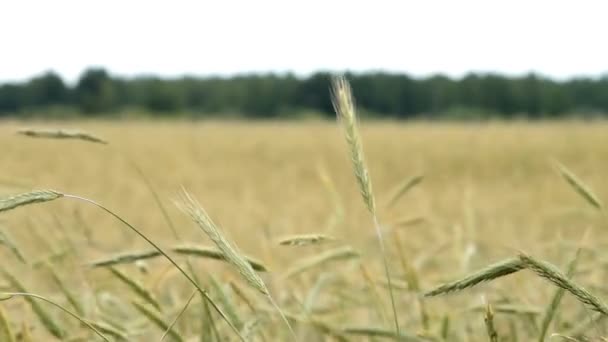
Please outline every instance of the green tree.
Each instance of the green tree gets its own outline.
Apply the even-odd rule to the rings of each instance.
[[[109,75],[104,69],[99,68],[87,69],[80,78],[75,88],[75,92],[76,102],[79,108],[85,113],[93,113],[110,112],[116,108],[118,96],[117,96],[113,81]]]

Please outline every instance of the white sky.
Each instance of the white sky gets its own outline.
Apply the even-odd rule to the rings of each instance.
[[[129,76],[145,73],[164,76],[221,74],[226,75],[245,72],[290,71],[303,75],[320,70],[382,70],[404,72],[417,76],[442,73],[458,77],[470,71],[495,71],[508,74],[519,74],[532,71],[556,78],[565,78],[578,75],[597,76],[608,71],[608,1],[489,1],[355,1],[286,1],[255,0],[233,1],[221,0],[201,1],[136,1],[0,0],[0,82],[25,79],[51,69],[72,83],[87,66],[103,66],[114,74]]]

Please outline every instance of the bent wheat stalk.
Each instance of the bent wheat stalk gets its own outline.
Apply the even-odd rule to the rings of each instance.
[[[75,318],[104,340],[109,342],[110,340],[97,329],[84,319],[69,310],[47,298],[42,296],[30,293],[22,292],[5,292],[0,294],[0,301],[8,300],[14,297],[25,297],[31,304],[33,301],[33,299],[41,300],[50,304],[56,307]]]
[[[210,302],[213,307],[228,324],[238,337],[244,341],[244,339],[234,325],[230,322],[222,311],[212,300],[207,292],[201,288],[199,284],[162,249],[139,230],[114,212],[100,204],[90,199],[76,195],[68,194],[52,190],[42,190],[40,191],[34,191],[2,199],[0,199],[0,212],[12,209],[21,206],[36,203],[51,201],[60,198],[67,198],[91,204],[102,210],[115,218],[143,239],[155,249],[164,257]]]
[[[604,315],[608,315],[608,306],[597,297],[586,290],[586,289],[572,281],[555,266],[545,261],[536,259],[530,256],[520,253],[519,258],[526,267],[534,272],[539,276],[547,280],[556,286],[570,292],[576,299],[590,307],[594,310]]]
[[[521,260],[517,258],[510,258],[488,266],[456,281],[444,284],[424,294],[425,297],[430,297],[445,294],[456,291],[460,291],[474,286],[480,283],[490,281],[519,271],[525,268],[526,264]]]

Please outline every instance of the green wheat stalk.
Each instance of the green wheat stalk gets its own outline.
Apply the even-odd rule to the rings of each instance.
[[[365,161],[362,145],[362,140],[359,131],[355,106],[351,88],[347,80],[341,76],[337,76],[332,79],[331,95],[332,93],[332,102],[338,119],[342,124],[350,154],[354,172],[363,200],[372,216],[373,221],[383,261],[386,277],[389,284],[389,290],[395,327],[397,334],[400,332],[397,310],[391,282],[391,277],[388,264],[387,255],[382,233],[376,211],[376,204],[372,189],[372,184]]]

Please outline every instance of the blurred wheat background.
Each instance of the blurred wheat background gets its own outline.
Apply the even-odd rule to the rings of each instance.
[[[44,187],[84,196],[104,204],[166,249],[185,243],[210,247],[211,242],[174,204],[183,185],[192,194],[244,254],[260,260],[271,271],[261,274],[283,309],[290,315],[301,315],[307,308],[311,320],[321,320],[332,327],[371,327],[391,329],[390,301],[371,220],[358,192],[340,129],[332,122],[289,123],[285,122],[103,122],[87,121],[56,124],[28,122],[30,126],[77,128],[93,132],[111,143],[104,145],[64,140],[33,139],[15,134],[24,124],[10,121],[0,128],[2,175],[0,190],[4,196]],[[450,296],[419,300],[419,293],[522,251],[564,268],[579,246],[583,248],[576,279],[602,298],[605,260],[601,252],[606,242],[607,221],[563,180],[553,164],[556,160],[567,166],[601,198],[608,197],[608,183],[604,182],[608,141],[606,124],[576,121],[544,123],[493,122],[475,123],[365,122],[361,125],[364,148],[388,251],[402,331],[421,339],[480,340],[484,337],[482,295],[499,309],[508,304],[513,312],[494,313],[498,331],[518,330],[521,340],[529,340],[553,292],[551,285],[524,272]],[[48,264],[101,319],[125,310],[121,328],[136,327],[135,341],[155,335],[128,306],[132,293],[105,269],[87,267],[87,263],[128,252],[151,249],[113,219],[95,208],[71,201],[58,201],[3,213],[0,228],[20,250],[26,262],[19,262],[9,248],[2,249],[4,267],[17,276],[29,291],[66,302],[49,273]],[[119,266],[160,298],[168,322],[192,292],[185,281],[162,259],[145,260],[146,273],[132,265]],[[218,261],[194,260],[195,269],[214,298],[229,298],[219,304],[246,323],[251,310],[227,283],[243,284],[236,273]],[[590,320],[591,311],[566,295],[553,331],[564,333]],[[361,257],[337,260],[291,276],[284,277],[301,260],[341,246],[351,246]],[[23,323],[37,339],[47,336],[26,305],[16,300],[5,306],[18,331]],[[279,245],[279,239],[288,235],[318,233],[335,238],[323,244],[295,247]],[[176,325],[184,337],[200,334],[200,307],[194,305]],[[145,180],[149,180],[178,229],[182,241],[176,241]],[[271,311],[275,324],[260,322],[267,341],[288,338]],[[301,340],[322,340],[328,338],[318,326],[296,325]],[[386,205],[400,185],[419,175],[423,180],[393,204]],[[270,306],[250,292],[256,311]],[[587,333],[600,337],[606,330],[597,322]],[[407,263],[416,275],[419,289],[412,289]],[[77,323],[58,317],[64,325],[78,332]],[[215,316],[222,333],[229,336],[229,329]],[[103,302],[116,297],[115,307]]]

